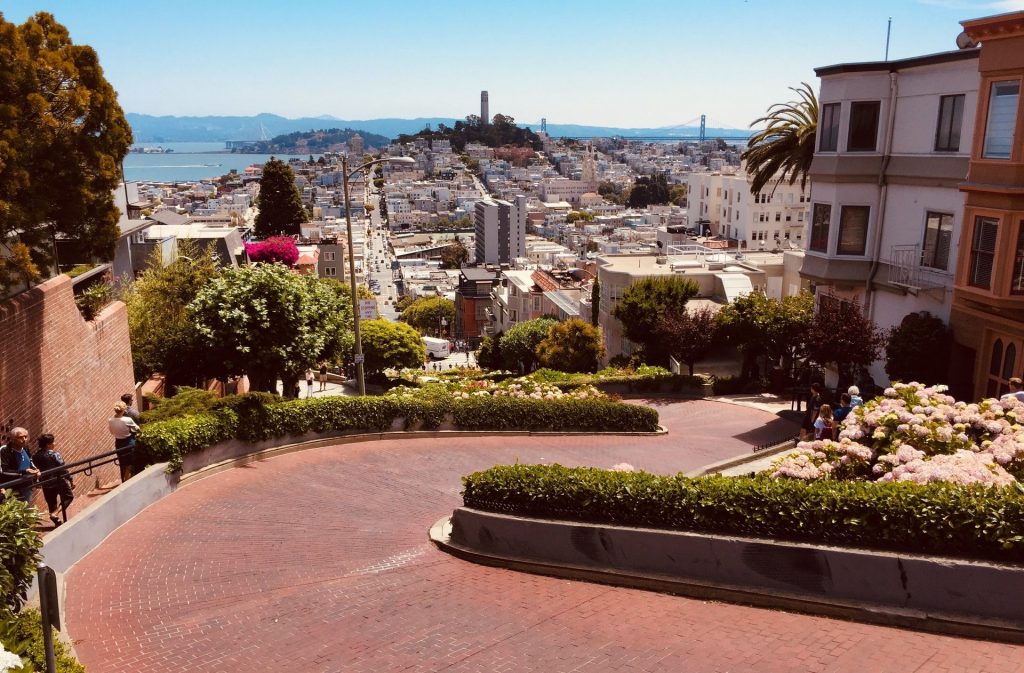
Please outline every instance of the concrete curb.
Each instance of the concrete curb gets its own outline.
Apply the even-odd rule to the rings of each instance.
[[[637,542],[647,531],[661,536],[680,533],[672,531],[651,531],[578,523],[528,519],[459,508],[452,517],[443,517],[430,528],[429,538],[439,549],[469,562],[530,573],[668,593],[700,599],[737,603],[957,636],[1024,644],[1024,620],[974,616],[842,597],[826,596],[769,586],[731,582],[699,577],[694,570],[702,561],[689,556],[677,557],[672,564],[691,570],[689,576],[610,565],[604,556],[615,557],[624,545],[622,539],[609,541],[608,533],[626,532],[631,550],[640,546]],[[735,559],[747,554],[752,546],[775,547],[787,555],[799,550],[805,561],[808,554],[834,554],[832,573],[841,574],[865,560],[898,568],[906,583],[906,572],[923,583],[949,579],[952,565],[979,567],[988,574],[988,582],[1003,569],[1014,574],[1014,585],[1021,585],[1024,569],[989,564],[857,550],[682,533],[689,541],[691,550],[720,545],[734,545]],[[536,529],[523,530],[519,540],[502,540],[500,532],[485,527],[472,531],[456,531],[453,520],[463,510],[483,519],[502,518],[500,530],[507,530],[518,523],[563,526],[561,538],[573,541],[560,552],[563,558],[548,558],[536,552],[546,544]],[[533,547],[529,554],[480,549],[463,540],[479,534],[480,540],[491,540],[497,548],[528,541],[521,548]],[[867,593],[882,593],[901,578],[870,576],[861,582]],[[976,589],[979,582],[968,582],[964,585]],[[1001,607],[1005,609],[1008,598],[1003,595]],[[578,557],[579,562],[566,561],[569,556]]]
[[[761,459],[790,450],[792,447],[787,447],[787,444],[791,444],[793,440],[789,440],[759,451],[742,454],[707,465],[687,473],[686,477],[697,477],[711,475],[718,473],[724,470],[750,462],[755,462]]]

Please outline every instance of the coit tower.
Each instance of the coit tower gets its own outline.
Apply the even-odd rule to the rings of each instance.
[[[480,110],[481,108],[480,115],[481,123],[485,125],[489,123],[490,119],[489,114],[489,110],[488,91],[482,91],[481,93]]]

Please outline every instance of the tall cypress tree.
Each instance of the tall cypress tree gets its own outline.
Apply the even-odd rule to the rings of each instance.
[[[285,162],[272,158],[264,164],[258,199],[259,210],[255,222],[255,235],[262,239],[280,235],[296,235],[300,233],[300,224],[307,221],[307,214],[303,206],[300,195],[296,186],[293,171]]]

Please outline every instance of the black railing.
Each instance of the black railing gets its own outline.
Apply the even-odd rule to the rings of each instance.
[[[752,451],[757,452],[763,451],[769,449],[780,447],[788,443],[795,443],[799,441],[799,435],[792,435],[794,436],[789,436],[755,446]]]
[[[0,489],[17,489],[28,485],[43,486],[56,482],[68,475],[83,474],[90,476],[93,470],[103,465],[114,463],[119,463],[117,450],[106,453],[100,454],[78,461],[42,471],[37,475],[29,475],[1,483]]]

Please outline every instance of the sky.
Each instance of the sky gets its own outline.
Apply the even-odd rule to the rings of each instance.
[[[249,115],[265,112],[291,117],[330,115],[347,120],[387,117],[460,117],[479,112],[479,91],[488,89],[491,115],[500,112],[523,122],[575,123],[622,127],[661,127],[687,123],[706,113],[709,126],[745,127],[774,103],[792,99],[789,88],[805,81],[816,87],[815,66],[884,59],[887,19],[892,18],[890,58],[896,59],[954,49],[960,21],[1024,8],[1024,0],[677,0],[523,0],[499,3],[486,0],[248,0],[237,3],[185,0],[0,0],[5,21],[20,23],[36,12],[47,11],[68,28],[74,42],[94,47],[125,111],[158,115]]]

